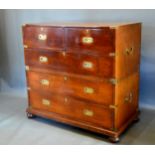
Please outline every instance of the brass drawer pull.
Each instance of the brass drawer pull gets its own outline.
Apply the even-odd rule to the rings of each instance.
[[[66,56],[66,52],[64,51],[62,51],[62,55],[65,57]]]
[[[51,104],[49,100],[45,99],[42,99],[42,104],[46,106],[50,106],[50,104]]]
[[[68,102],[68,98],[66,96],[64,99],[65,104],[66,103]]]
[[[48,58],[44,56],[40,56],[39,59],[39,60],[41,63],[46,62],[48,62]]]
[[[84,92],[88,94],[93,94],[94,93],[94,89],[89,87],[84,87]]]
[[[39,40],[44,41],[47,39],[47,35],[45,34],[39,34],[38,37]]]
[[[94,115],[94,112],[90,110],[86,109],[84,109],[83,112],[84,115],[91,117]]]
[[[64,99],[64,103],[65,105],[69,105],[68,98],[66,96]]]
[[[83,37],[82,40],[83,43],[88,44],[92,44],[94,41],[95,40],[91,37]]]
[[[93,67],[93,63],[88,61],[84,61],[83,64],[83,68],[92,68]]]
[[[124,101],[125,99],[125,103],[132,103],[133,99],[133,93],[130,92],[127,97],[125,97]]]
[[[45,79],[42,79],[41,82],[42,85],[44,85],[48,86],[49,85],[49,81]]]
[[[67,81],[68,79],[68,77],[66,76],[64,76],[64,81]]]

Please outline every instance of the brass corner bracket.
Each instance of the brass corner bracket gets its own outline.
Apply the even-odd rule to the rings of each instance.
[[[25,66],[25,70],[28,71],[30,70],[30,67],[29,66]]]
[[[111,57],[116,57],[118,55],[117,52],[110,52],[109,55]]]
[[[28,46],[26,45],[24,45],[24,48],[28,48]]]
[[[109,81],[110,83],[114,85],[118,84],[118,80],[114,78],[111,78]]]
[[[116,109],[117,107],[117,105],[109,105],[109,108],[112,109]]]

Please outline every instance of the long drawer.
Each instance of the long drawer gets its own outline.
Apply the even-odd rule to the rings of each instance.
[[[30,106],[33,108],[44,111],[57,113],[63,115],[64,117],[68,117],[94,125],[95,123],[95,125],[110,129],[111,127],[112,129],[113,121],[113,113],[109,108],[105,108],[102,106],[97,105],[86,102],[80,101],[68,96],[56,95],[51,95],[38,93],[32,90],[30,91],[29,92],[29,98]]]
[[[27,72],[27,76],[28,82],[29,87],[36,90],[54,93],[58,93],[70,95],[83,99],[88,100],[102,104],[108,105],[113,103],[114,91],[114,86],[111,84],[110,83],[97,80],[96,81],[92,80],[87,80],[80,78],[80,79],[75,77],[63,75],[64,74],[50,74],[32,71],[31,70]]]
[[[59,52],[53,51],[29,49],[26,49],[25,52],[25,63],[27,64],[25,65],[38,67],[44,69],[52,69],[70,73],[73,73],[85,75],[90,75],[97,76],[105,78],[109,78],[114,77],[115,68],[114,65],[114,59],[110,57],[98,57],[87,55],[83,55],[76,53],[67,53],[63,51]]]

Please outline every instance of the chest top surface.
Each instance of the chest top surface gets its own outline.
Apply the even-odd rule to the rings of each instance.
[[[126,25],[139,24],[141,23],[139,22],[114,22],[116,23],[112,22],[99,23],[93,22],[89,22],[85,23],[79,22],[69,22],[65,23],[65,22],[63,23],[58,22],[54,23],[29,23],[24,25],[31,26],[45,26],[60,27],[90,27],[95,28],[106,27],[110,27],[115,28]]]

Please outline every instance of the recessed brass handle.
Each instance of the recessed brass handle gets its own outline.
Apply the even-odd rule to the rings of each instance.
[[[94,41],[95,40],[91,37],[83,37],[82,40],[83,43],[86,44],[92,44]]]
[[[66,56],[66,52],[64,51],[62,51],[62,55],[65,57]]]
[[[88,94],[93,94],[94,93],[94,89],[89,87],[84,87],[84,92]]]
[[[49,81],[45,79],[43,79],[40,81],[42,85],[44,85],[48,86],[49,85]]]
[[[51,104],[49,100],[45,99],[42,99],[42,104],[46,106],[50,106],[50,104]]]
[[[40,55],[39,60],[41,63],[48,62],[48,58],[44,56],[41,56]]]
[[[64,76],[64,81],[67,81],[68,79],[68,77],[66,76]]]
[[[130,92],[125,98],[125,103],[132,103],[133,99],[133,93]]]
[[[84,61],[82,65],[84,69],[85,68],[88,68],[89,69],[93,67],[93,63],[88,61]]]
[[[66,96],[64,99],[65,104],[66,103],[68,102],[68,98]]]
[[[95,114],[94,113],[92,110],[84,109],[83,112],[84,115],[91,117]]]
[[[39,34],[38,37],[39,40],[44,41],[47,39],[47,35],[45,34]]]

